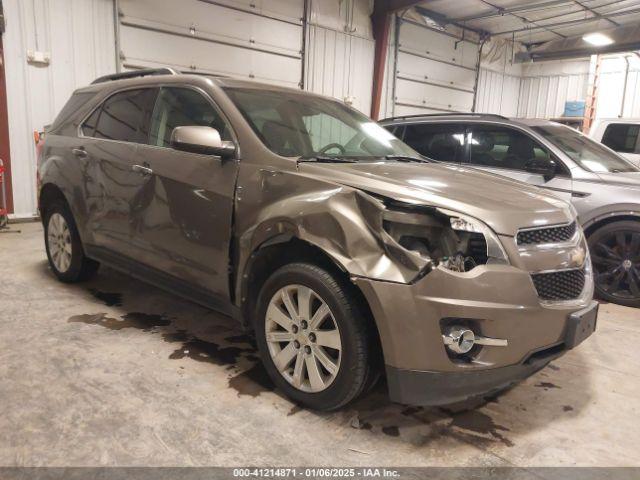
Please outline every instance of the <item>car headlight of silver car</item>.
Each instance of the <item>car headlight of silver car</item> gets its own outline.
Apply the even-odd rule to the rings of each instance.
[[[442,266],[447,269],[458,272],[467,272],[479,265],[488,264],[509,264],[508,258],[497,235],[484,222],[464,214],[439,208],[430,208],[426,211],[421,210],[387,209],[383,215],[383,227],[396,243],[409,252],[429,262],[433,267]]]

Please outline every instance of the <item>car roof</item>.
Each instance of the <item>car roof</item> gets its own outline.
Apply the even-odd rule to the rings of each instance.
[[[509,118],[501,115],[482,113],[452,113],[450,114],[428,114],[403,116],[387,118],[380,121],[382,125],[397,124],[426,123],[451,122],[481,122],[502,123],[514,125],[529,126],[538,126],[551,125],[556,123],[549,120],[533,118]]]
[[[640,123],[640,117],[636,117],[622,118],[614,117],[612,118],[598,118],[594,121],[600,122],[617,123]]]

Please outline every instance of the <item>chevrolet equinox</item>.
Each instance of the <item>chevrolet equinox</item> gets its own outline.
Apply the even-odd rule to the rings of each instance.
[[[367,391],[385,371],[391,400],[418,405],[441,405],[493,394],[524,378],[588,337],[595,330],[597,314],[589,253],[573,207],[535,187],[474,169],[430,162],[367,117],[335,100],[301,91],[234,79],[182,74],[167,68],[104,76],[76,91],[48,130],[39,161],[39,203],[49,264],[60,281],[73,282],[91,277],[101,263],[229,315],[254,332],[263,363],[274,383],[293,400],[314,409],[335,410]]]

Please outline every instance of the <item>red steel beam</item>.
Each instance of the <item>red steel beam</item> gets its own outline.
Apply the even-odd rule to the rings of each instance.
[[[3,160],[5,169],[4,177],[6,198],[6,205],[1,205],[7,209],[9,213],[13,213],[13,199],[12,188],[11,165],[9,142],[8,115],[4,62],[3,51],[2,37],[0,34],[0,158]],[[3,193],[0,185],[0,196]],[[0,203],[2,203],[2,199],[0,197]],[[1,12],[1,4],[0,6],[0,14]]]
[[[384,77],[384,69],[387,56],[389,34],[392,14],[400,10],[407,9],[422,2],[420,0],[376,0],[374,6],[374,10],[371,17],[372,23],[373,34],[375,41],[374,68],[373,77],[372,100],[371,111],[370,115],[375,121],[379,117],[382,92],[382,88]]]

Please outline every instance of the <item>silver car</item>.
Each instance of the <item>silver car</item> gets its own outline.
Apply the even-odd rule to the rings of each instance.
[[[640,307],[640,169],[610,149],[592,140],[574,129],[547,120],[521,119],[516,120],[490,114],[437,114],[400,117],[382,120],[381,124],[424,156],[444,162],[471,166],[538,186],[552,192],[574,206],[587,236],[593,260],[597,293],[602,299],[624,305]]]

